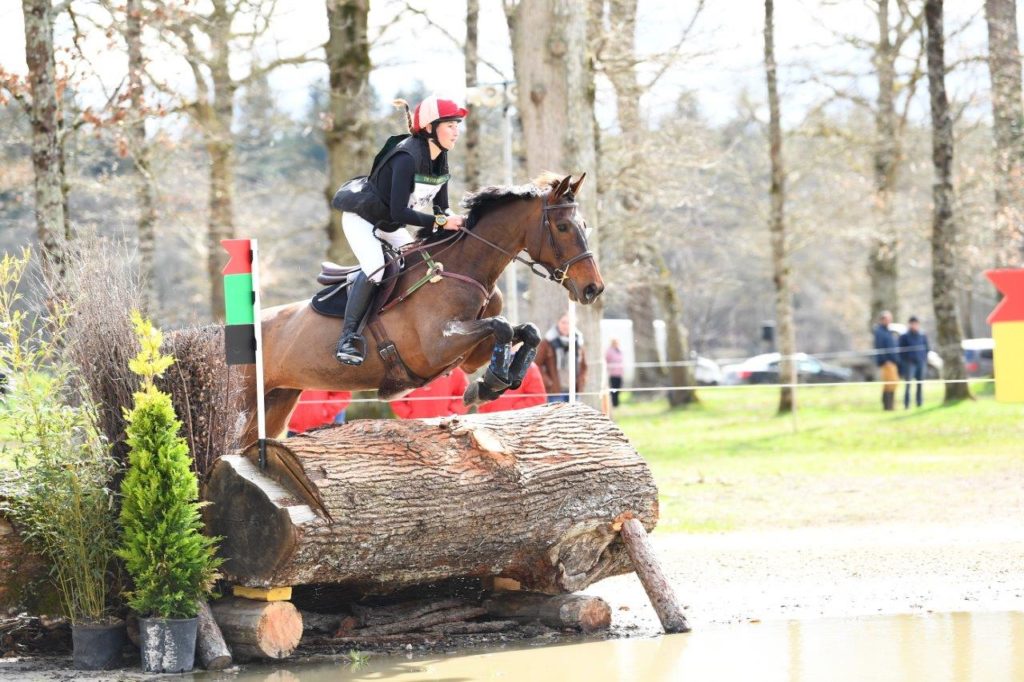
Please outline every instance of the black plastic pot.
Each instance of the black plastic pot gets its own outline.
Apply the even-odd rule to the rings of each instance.
[[[80,670],[108,670],[122,667],[122,650],[126,641],[125,623],[120,621],[114,624],[106,625],[79,624],[72,626],[73,654],[73,668]]]
[[[197,619],[139,618],[142,668],[147,672],[172,673],[187,672],[193,670],[195,653],[197,629]]]

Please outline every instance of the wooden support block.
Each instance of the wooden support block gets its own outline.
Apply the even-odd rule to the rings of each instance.
[[[636,572],[661,622],[666,633],[688,632],[690,629],[682,612],[682,608],[671,586],[665,576],[658,562],[645,529],[637,518],[627,518],[622,520],[621,535]]]
[[[265,588],[257,588],[238,585],[233,585],[233,595],[237,597],[254,600],[270,602],[279,601],[290,601],[292,594],[292,586]]]
[[[495,591],[520,591],[522,587],[520,582],[513,579],[501,577],[494,577],[492,588]]]
[[[301,614],[293,604],[284,601],[264,602],[235,597],[218,600],[211,605],[212,613],[235,658],[259,658],[282,659],[290,655],[298,645],[302,636],[303,626]]]

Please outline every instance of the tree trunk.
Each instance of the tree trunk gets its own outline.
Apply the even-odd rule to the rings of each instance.
[[[546,169],[575,176],[586,171],[589,184],[577,198],[583,215],[590,226],[598,227],[596,131],[594,116],[593,24],[589,3],[566,3],[559,0],[523,0],[515,4],[506,4],[518,91],[518,111],[523,124],[528,173],[533,177]],[[557,321],[567,307],[565,289],[539,278],[531,278],[529,288],[529,319],[545,330]],[[604,304],[599,299],[596,303],[578,308],[578,326],[584,338],[591,365],[597,366],[601,351],[600,321]],[[600,389],[603,372],[589,372],[585,392],[596,393]],[[598,230],[594,230],[590,243],[591,250],[599,254]],[[595,395],[587,401],[597,405]]]
[[[670,386],[695,386],[696,365],[687,364],[691,361],[687,331],[683,322],[681,304],[672,278],[663,257],[658,254],[660,277],[659,287],[663,309],[666,316],[666,359],[669,364]],[[671,408],[682,407],[700,402],[695,389],[676,389],[668,391],[668,401]]]
[[[628,309],[629,318],[633,321],[634,343],[634,357],[638,365],[635,370],[635,386],[645,388],[663,386],[667,375],[666,367],[657,364],[660,360],[657,349],[654,326],[658,308],[657,304],[658,298],[654,294],[650,282],[635,282],[627,285],[629,290]],[[655,392],[634,394],[634,400],[639,396],[645,398],[653,398]]]
[[[439,420],[364,420],[268,444],[268,471],[257,469],[255,448],[222,458],[215,464],[206,492],[210,533],[220,535],[225,577],[244,585],[265,586],[325,583],[346,585],[363,592],[389,593],[404,587],[450,578],[502,576],[518,581],[525,589],[553,594],[577,591],[602,578],[632,570],[612,522],[618,515],[631,510],[651,529],[657,520],[657,492],[647,465],[612,421],[586,406],[561,404],[516,411]]]
[[[152,318],[156,316],[158,301],[154,269],[156,208],[156,193],[155,182],[150,169],[150,151],[146,141],[146,110],[143,80],[145,63],[142,52],[142,11],[141,0],[128,0],[126,7],[126,39],[128,55],[128,73],[131,110],[131,119],[129,124],[130,148],[136,172],[136,197],[139,207],[139,213],[137,226],[140,270],[140,279],[146,289],[143,299],[146,313]]]
[[[993,127],[995,142],[995,194],[996,242],[995,267],[1000,268],[1024,266],[1024,107],[1022,103],[1021,60],[1018,36],[1015,0],[985,0],[985,11],[988,28],[988,61],[992,87]]]
[[[279,659],[288,657],[298,645],[303,631],[301,615],[294,605],[287,601],[266,602],[230,597],[212,603],[211,610],[234,657],[246,659],[258,658]]]
[[[775,303],[777,341],[780,354],[779,373],[780,383],[796,385],[795,361],[795,336],[789,262],[784,215],[785,192],[780,113],[776,73],[777,67],[774,54],[773,23],[773,0],[765,0],[764,49],[770,117],[769,132],[771,170],[770,197],[770,225]],[[790,413],[795,408],[795,390],[790,386],[783,386],[780,390],[779,413]]]
[[[889,310],[898,317],[899,302],[897,249],[898,241],[892,219],[892,195],[899,155],[896,133],[895,92],[896,59],[899,50],[890,41],[889,0],[877,0],[877,18],[879,37],[873,60],[877,73],[878,89],[875,114],[875,148],[873,156],[874,184],[874,207],[877,218],[874,240],[870,248],[868,264],[871,292],[870,320],[876,320],[882,311]]]
[[[935,178],[933,188],[932,271],[932,296],[936,321],[938,350],[944,362],[944,379],[953,381],[966,379],[961,348],[962,332],[957,303],[956,251],[958,235],[953,210],[952,166],[953,158],[953,132],[944,80],[945,74],[942,0],[925,0],[925,17],[927,28],[927,56],[932,126],[932,154]],[[966,383],[946,383],[945,388],[945,402],[971,397]]]
[[[470,115],[465,120],[465,132],[463,143],[465,166],[464,186],[469,190],[474,190],[481,186],[480,177],[480,151],[479,147],[481,126],[480,116]],[[466,11],[466,38],[464,54],[466,88],[472,88],[478,85],[477,73],[479,60],[478,55],[478,36],[479,0],[467,0]]]
[[[37,232],[37,238],[45,267],[55,269],[59,274],[63,272],[62,236],[67,239],[71,236],[66,230],[63,157],[60,138],[61,130],[61,112],[58,98],[53,47],[54,15],[50,0],[22,0],[25,37],[25,52],[31,95],[32,159],[34,174],[34,192]]]
[[[483,607],[489,615],[500,618],[510,618],[523,623],[538,621],[547,626],[560,629],[573,628],[587,633],[608,629],[611,621],[611,611],[609,605],[603,599],[594,596],[573,594],[553,596],[527,592],[503,592],[495,594],[483,602]]]
[[[371,106],[369,78],[371,66],[367,33],[369,0],[327,0],[327,9],[329,36],[325,49],[330,85],[329,103],[330,127],[325,136],[328,159],[328,181],[325,193],[328,205],[327,234],[328,238],[327,257],[334,262],[347,264],[356,261],[342,231],[341,213],[331,208],[330,203],[336,190],[347,180],[359,174],[368,172],[374,151],[368,116]]]

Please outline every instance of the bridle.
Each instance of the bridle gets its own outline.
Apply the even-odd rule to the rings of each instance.
[[[570,258],[563,260],[563,255],[554,236],[554,231],[558,227],[551,222],[550,211],[568,208],[577,208],[579,204],[575,201],[550,205],[546,196],[542,198],[541,229],[547,227],[548,242],[555,256],[555,261],[562,261],[558,268],[552,268],[544,263],[520,256],[477,234],[464,225],[459,228],[461,232],[482,242],[508,256],[513,260],[518,261],[526,265],[534,275],[554,281],[560,285],[564,285],[569,268],[574,264],[586,259],[594,259],[594,253],[586,247],[588,243],[586,235],[575,221],[572,223],[583,243],[586,250]],[[578,299],[579,293],[571,280],[569,283]],[[539,265],[543,270],[538,269]]]

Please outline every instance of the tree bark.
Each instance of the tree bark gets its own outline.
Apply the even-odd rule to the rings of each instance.
[[[876,14],[879,33],[878,41],[875,45],[873,59],[877,75],[878,88],[875,113],[875,147],[873,155],[874,207],[877,219],[874,239],[869,252],[868,265],[871,293],[870,321],[876,320],[882,311],[889,310],[898,318],[899,300],[898,277],[898,240],[892,218],[892,193],[900,154],[896,131],[895,90],[896,59],[899,54],[899,47],[894,45],[890,38],[889,11],[889,0],[877,0]]]
[[[934,168],[932,238],[932,294],[937,330],[938,350],[944,362],[944,379],[956,381],[966,379],[961,348],[962,333],[957,301],[956,253],[958,236],[953,207],[952,165],[953,161],[953,129],[944,82],[945,74],[942,0],[925,0],[925,16],[927,31],[927,56],[932,126],[932,155]],[[945,402],[971,397],[967,383],[945,383]]]
[[[328,223],[326,228],[328,237],[327,258],[338,263],[354,263],[354,257],[342,230],[340,213],[329,205],[335,192],[346,180],[359,174],[368,172],[373,153],[368,114],[372,103],[369,82],[371,66],[367,31],[369,0],[327,0],[327,9],[329,36],[325,48],[330,87],[329,101],[330,127],[325,136],[328,160],[328,181],[325,193],[328,207]]]
[[[140,271],[140,278],[145,288],[144,303],[145,311],[151,318],[156,316],[157,308],[156,282],[154,269],[156,208],[156,188],[150,165],[150,150],[146,140],[146,109],[143,80],[145,62],[142,52],[142,0],[126,0],[126,29],[125,36],[128,54],[128,74],[131,109],[129,126],[130,148],[136,172],[136,198],[139,208],[137,227]]]
[[[611,609],[603,599],[593,596],[574,594],[554,596],[527,592],[507,592],[496,594],[484,601],[483,607],[489,615],[501,618],[511,618],[522,623],[538,621],[547,626],[560,629],[571,628],[588,633],[608,629],[611,621]]]
[[[61,144],[61,111],[57,91],[53,39],[54,11],[50,0],[22,0],[25,37],[25,53],[31,92],[30,119],[32,131],[32,156],[37,238],[45,267],[54,269],[58,274],[63,272],[62,238],[70,238],[65,210],[63,154]]]
[[[663,307],[666,317],[666,359],[669,364],[670,385],[675,387],[696,387],[696,367],[690,363],[689,338],[682,316],[682,305],[675,288],[675,284],[662,255],[658,254],[660,278],[659,287]],[[682,407],[700,402],[695,388],[681,388],[668,390],[668,401],[671,408]]]
[[[230,666],[232,662],[232,657],[222,633],[213,616],[211,609],[205,601],[201,601],[197,615],[198,625],[196,645],[196,651],[200,663],[205,670],[222,670]]]
[[[481,165],[479,144],[480,140],[481,124],[479,116],[470,115],[465,120],[465,133],[463,142],[465,165],[464,186],[471,191],[481,186],[480,169]],[[478,86],[477,72],[479,62],[478,55],[478,38],[479,0],[467,0],[466,11],[466,39],[464,53],[466,87],[471,88]]]
[[[283,601],[265,602],[231,597],[216,601],[211,606],[212,613],[235,658],[255,658],[282,659],[288,657],[298,645],[303,631],[301,615],[292,603]]]
[[[613,422],[586,406],[562,404],[518,411],[435,420],[364,420],[268,444],[268,470],[257,469],[255,448],[218,460],[207,487],[209,532],[223,537],[219,550],[226,560],[222,572],[231,580],[249,587],[322,583],[348,585],[359,591],[386,594],[404,587],[450,578],[502,576],[518,581],[525,589],[553,594],[576,591],[603,577],[628,572],[631,566],[611,522],[625,511],[634,511],[650,529],[657,520],[657,493],[648,467]]]
[[[785,174],[782,153],[782,139],[779,100],[777,88],[777,67],[774,54],[773,0],[765,0],[764,56],[765,60],[769,107],[769,135],[771,170],[770,193],[770,227],[775,303],[777,340],[780,354],[779,373],[780,383],[796,385],[795,349],[795,335],[790,277],[790,269],[784,213],[785,195]],[[791,386],[783,386],[780,390],[779,413],[789,413],[795,408],[795,389]]]
[[[514,67],[518,89],[517,107],[523,126],[528,173],[534,176],[545,170],[574,175],[587,172],[587,186],[577,198],[583,216],[591,227],[598,227],[596,128],[594,116],[595,90],[592,41],[596,24],[590,3],[567,3],[560,0],[522,0],[516,3],[506,3],[506,14],[512,39]],[[531,278],[529,288],[529,319],[545,330],[557,321],[567,306],[565,289],[539,278]],[[594,304],[578,307],[577,321],[593,366],[602,351],[600,331],[603,303],[599,298]],[[584,392],[596,394],[600,390],[603,372],[589,372]],[[590,237],[590,249],[599,254],[599,228]],[[596,395],[586,398],[595,407],[599,401]]]
[[[1018,36],[1015,0],[985,0],[985,12],[988,29],[988,62],[992,86],[993,127],[994,138],[996,246],[995,267],[1000,268],[1024,266],[1024,106],[1022,102],[1021,59]]]

